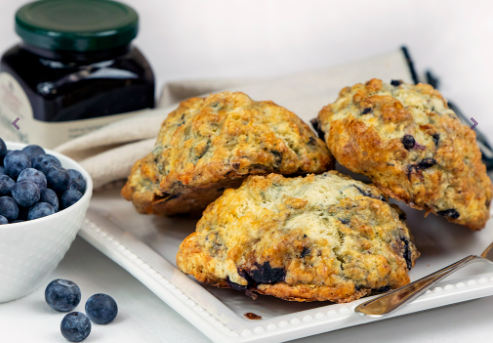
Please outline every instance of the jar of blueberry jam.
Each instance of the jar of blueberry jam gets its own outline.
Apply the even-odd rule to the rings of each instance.
[[[44,0],[27,4],[18,10],[15,17],[15,30],[23,41],[3,54],[0,64],[0,130],[4,139],[38,144],[50,148],[115,121],[135,114],[134,111],[154,107],[155,82],[151,67],[140,51],[131,43],[138,33],[138,14],[130,7],[115,1],[101,0]]]

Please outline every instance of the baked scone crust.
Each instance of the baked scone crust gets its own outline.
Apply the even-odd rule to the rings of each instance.
[[[333,168],[333,159],[323,141],[317,137],[305,123],[293,113],[270,101],[254,101],[242,92],[223,92],[204,98],[192,98],[181,103],[177,109],[169,114],[167,119],[162,124],[154,150],[147,156],[136,162],[125,186],[122,190],[122,195],[128,200],[132,200],[139,213],[164,215],[183,214],[199,214],[227,188],[238,187],[246,176],[253,174],[267,174],[273,172],[281,174],[295,174],[320,173]]]
[[[208,206],[197,225],[196,231],[185,239],[180,246],[177,256],[177,265],[183,272],[193,275],[198,281],[224,287],[271,295],[291,301],[319,301],[348,302],[369,294],[373,290],[383,290],[400,287],[409,283],[408,273],[419,254],[404,220],[405,214],[394,205],[389,205],[383,195],[375,186],[356,181],[335,171],[331,171],[320,175],[309,175],[305,177],[287,178],[277,174],[248,177],[240,188],[226,190],[222,196]]]
[[[410,85],[397,81],[387,84],[376,78],[364,83],[342,89],[337,100],[321,110],[318,116],[318,125],[331,152],[339,163],[354,172],[367,175],[380,190],[386,195],[405,202],[414,208],[431,212],[445,217],[450,221],[464,225],[470,229],[477,230],[483,228],[489,218],[489,208],[492,196],[492,184],[486,173],[486,168],[481,161],[481,153],[477,145],[475,132],[461,123],[439,92],[427,84]]]

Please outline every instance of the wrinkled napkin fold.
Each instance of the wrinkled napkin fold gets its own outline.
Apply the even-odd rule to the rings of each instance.
[[[255,100],[271,100],[297,114],[306,122],[315,117],[322,107],[334,101],[343,87],[374,78],[379,78],[387,82],[394,78],[412,83],[412,74],[406,58],[402,50],[389,53],[346,65],[304,72],[280,78],[261,80],[205,80],[176,82],[165,84],[157,109],[139,111],[132,117],[115,122],[88,134],[77,138],[58,146],[55,150],[77,160],[89,173],[93,179],[95,188],[110,182],[127,178],[134,163],[152,151],[161,124],[168,114],[178,106],[179,101],[196,96],[201,96],[220,91],[242,91]]]

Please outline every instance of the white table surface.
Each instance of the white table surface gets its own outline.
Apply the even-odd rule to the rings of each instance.
[[[486,133],[493,132],[493,119],[490,115],[491,82],[493,73],[493,3],[484,1],[382,1],[339,1],[313,0],[309,2],[296,0],[181,0],[126,0],[141,13],[141,31],[136,43],[150,60],[160,85],[171,80],[228,77],[270,77],[352,61],[395,49],[404,43],[408,46],[420,73],[430,67],[442,80],[442,92],[479,123],[478,128]],[[116,322],[105,326],[95,325],[87,342],[209,342],[209,340],[124,270],[78,237],[52,278],[66,278],[77,282],[83,293],[80,311],[88,297],[97,292],[109,293],[117,300],[120,310]],[[493,296],[425,312],[310,337],[299,342],[400,342],[493,342],[492,310]],[[44,289],[39,289],[23,299],[0,305],[0,342],[66,342],[58,331],[63,315],[50,309],[44,302]],[[16,8],[27,1],[0,0],[0,51],[4,50],[18,41],[13,31],[13,15]]]

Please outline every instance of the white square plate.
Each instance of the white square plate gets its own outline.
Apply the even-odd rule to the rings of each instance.
[[[113,184],[95,192],[80,234],[87,241],[131,273],[159,297],[215,342],[281,342],[382,319],[366,318],[355,313],[353,308],[370,298],[361,299],[348,304],[334,304],[326,302],[301,303],[284,301],[270,296],[261,295],[255,300],[235,290],[214,288],[200,284],[177,269],[175,259],[180,242],[195,229],[196,220],[181,218],[164,218],[137,214],[131,203],[124,200],[120,195],[121,184]],[[415,210],[399,203],[400,207],[407,213],[409,226],[413,232],[418,249],[422,254],[409,276],[414,280],[444,267],[470,254],[480,254],[493,240],[493,221],[489,222],[486,228],[478,232],[473,232],[433,215],[424,218],[424,212]],[[493,272],[487,264],[477,264],[466,268],[453,276],[454,280],[446,280],[394,315],[398,316],[486,296],[493,295]],[[247,311],[262,316],[261,320],[249,320],[244,315]]]

